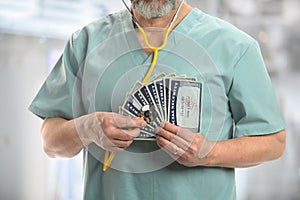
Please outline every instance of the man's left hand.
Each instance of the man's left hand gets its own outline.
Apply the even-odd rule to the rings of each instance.
[[[205,158],[211,149],[213,145],[207,140],[205,138],[202,134],[198,134],[194,133],[187,129],[181,128],[168,122],[164,122],[162,126],[157,129],[157,144],[174,159],[181,164],[189,167],[205,165]]]

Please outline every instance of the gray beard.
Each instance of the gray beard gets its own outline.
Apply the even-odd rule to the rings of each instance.
[[[171,11],[177,7],[178,3],[181,0],[147,0],[149,1],[141,0],[131,0],[132,4],[132,6],[135,10],[138,13],[147,19],[155,18],[159,18],[164,16],[171,12]]]

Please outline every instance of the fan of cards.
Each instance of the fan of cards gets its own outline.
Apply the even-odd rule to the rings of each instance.
[[[139,117],[143,119],[147,122],[147,126],[141,129],[141,133],[137,140],[155,140],[155,128],[159,126],[162,122],[167,121],[183,128],[186,128],[194,132],[200,132],[200,128],[201,108],[203,84],[202,82],[198,81],[193,77],[188,77],[184,75],[179,76],[174,73],[170,74],[166,74],[162,73],[162,74],[152,76],[146,83],[136,82],[131,91],[127,94],[124,102],[119,111],[122,115],[126,116]]]

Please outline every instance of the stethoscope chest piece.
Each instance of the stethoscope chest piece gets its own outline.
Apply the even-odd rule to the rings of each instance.
[[[154,106],[148,105],[146,105],[142,107],[140,111],[140,117],[142,118],[149,124],[154,121],[155,121],[158,116],[158,113],[156,111]]]

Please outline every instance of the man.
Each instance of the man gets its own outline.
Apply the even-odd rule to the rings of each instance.
[[[115,113],[133,84],[129,79],[141,80],[145,70],[143,64],[149,66],[153,51],[146,46],[137,48],[144,43],[139,31],[135,31],[130,13],[126,10],[115,13],[88,25],[81,30],[73,34],[62,56],[49,76],[31,105],[29,110],[45,119],[41,130],[44,149],[50,157],[74,157],[84,148],[84,199],[192,199],[235,199],[235,187],[234,168],[248,167],[279,158],[283,153],[285,146],[285,126],[279,109],[256,41],[226,22],[208,15],[179,0],[132,0],[131,14],[141,27],[151,27],[160,30],[168,26],[178,11],[166,49],[160,52],[156,68],[157,72],[174,72],[196,77],[204,83],[200,134],[164,121],[157,129],[156,142],[142,141],[133,141],[147,124],[144,120],[125,116]],[[107,172],[102,171],[104,157],[103,150],[114,152],[121,157],[115,158]],[[150,154],[146,153],[162,150],[167,154]],[[126,154],[135,156],[140,153],[142,158],[133,159]],[[124,84],[124,80],[128,80],[128,85]],[[168,158],[175,162],[169,162]]]

